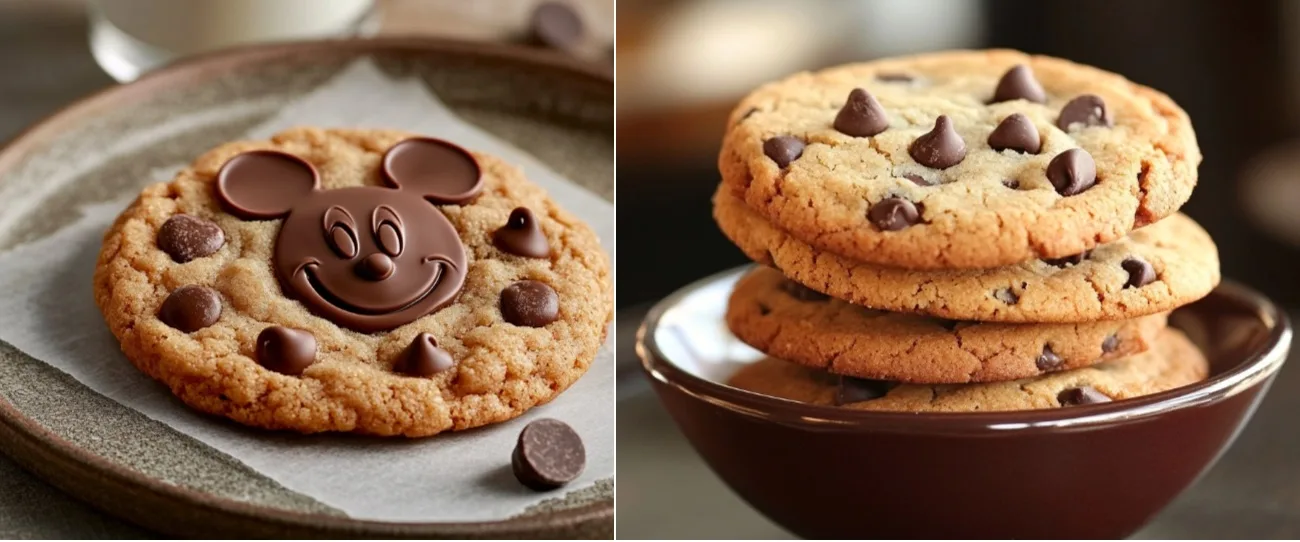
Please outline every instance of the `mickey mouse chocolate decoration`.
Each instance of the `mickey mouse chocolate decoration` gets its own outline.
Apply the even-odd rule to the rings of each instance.
[[[304,303],[312,312],[348,328],[365,333],[393,329],[442,308],[456,298],[464,284],[467,267],[465,250],[457,231],[434,204],[465,204],[475,199],[482,190],[480,166],[469,152],[449,142],[432,138],[410,138],[396,144],[387,151],[382,162],[382,176],[388,187],[364,186],[322,190],[317,170],[309,163],[288,153],[266,150],[249,151],[228,160],[217,175],[217,196],[229,212],[241,218],[255,220],[285,218],[275,245],[274,267],[284,292]]]

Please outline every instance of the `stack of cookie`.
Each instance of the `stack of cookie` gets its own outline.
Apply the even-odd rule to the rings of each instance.
[[[715,217],[723,232],[753,260],[765,265],[739,280],[729,304],[726,321],[736,337],[771,356],[734,376],[735,386],[796,400],[866,409],[917,411],[1017,410],[1102,402],[1153,393],[1201,380],[1209,373],[1206,360],[1180,331],[1166,327],[1168,312],[1207,295],[1219,282],[1218,256],[1211,238],[1191,219],[1177,212],[1194,188],[1201,157],[1188,116],[1164,94],[1104,71],[1058,59],[1005,51],[959,51],[883,60],[797,75],[755,90],[733,113],[720,158],[722,181],[714,201]]]

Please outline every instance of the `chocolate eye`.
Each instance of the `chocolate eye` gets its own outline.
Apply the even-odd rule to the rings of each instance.
[[[401,221],[394,210],[387,206],[380,206],[375,209],[372,219],[377,242],[382,250],[389,255],[395,257],[401,254],[404,242],[404,234]]]
[[[328,209],[324,216],[323,225],[326,232],[327,240],[336,253],[347,260],[357,256],[358,246],[354,222],[351,216],[342,208],[335,206]]]

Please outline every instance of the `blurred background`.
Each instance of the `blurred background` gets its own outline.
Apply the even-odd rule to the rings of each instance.
[[[719,180],[716,161],[725,119],[737,101],[756,85],[802,70],[893,55],[941,49],[1005,47],[1062,57],[1107,69],[1166,92],[1190,113],[1204,156],[1197,189],[1184,210],[1207,228],[1219,245],[1224,275],[1259,288],[1296,312],[1300,305],[1300,284],[1291,265],[1300,257],[1300,0],[1271,0],[1192,2],[1171,0],[1060,2],[1012,0],[620,0],[618,7],[618,207],[622,252],[618,293],[620,337],[631,337],[649,305],[687,283],[747,261],[712,222],[710,198]],[[620,341],[618,530],[623,538],[786,538],[790,535],[747,506],[702,463],[650,391],[629,341]],[[1294,416],[1300,372],[1284,369],[1269,399],[1218,466],[1135,538],[1295,537],[1300,531],[1300,502],[1295,491]]]
[[[1089,2],[896,0],[620,0],[618,8],[618,181],[620,236],[623,250],[618,302],[625,309],[658,299],[684,284],[746,260],[712,225],[710,197],[718,180],[716,159],[725,117],[740,97],[756,85],[801,70],[904,53],[950,48],[1009,47],[1095,65],[1166,92],[1189,112],[1205,157],[1196,191],[1184,211],[1204,225],[1218,242],[1225,276],[1249,283],[1291,306],[1300,305],[1300,287],[1289,264],[1300,256],[1300,64],[1300,1],[1213,2],[1094,0]]]

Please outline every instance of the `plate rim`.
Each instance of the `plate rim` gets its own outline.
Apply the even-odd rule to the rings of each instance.
[[[613,532],[614,496],[594,503],[547,513],[487,521],[422,522],[388,522],[281,509],[244,502],[164,482],[74,444],[28,416],[0,396],[0,450],[27,470],[71,496],[126,521],[163,533],[176,534],[178,526],[189,524],[210,537],[217,534],[306,537],[371,536],[482,538],[486,537],[531,538],[540,536],[571,537],[578,533]],[[152,91],[217,77],[229,69],[291,57],[305,59],[400,53],[445,53],[529,66],[608,88],[614,94],[614,70],[550,51],[507,44],[418,36],[391,36],[281,42],[237,47],[190,57],[153,71],[130,83],[113,85],[81,97],[28,126],[0,146],[0,180],[36,148],[67,130],[85,117],[103,109],[147,100]],[[190,514],[158,514],[169,505],[189,508]],[[199,518],[223,523],[194,523]]]

